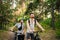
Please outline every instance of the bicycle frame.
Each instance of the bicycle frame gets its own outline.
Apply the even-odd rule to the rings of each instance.
[[[38,31],[33,33],[36,33],[36,35],[34,35],[34,40],[41,40],[39,34],[37,34],[41,31]]]
[[[15,40],[18,40],[18,36],[16,32],[15,35]],[[20,34],[21,35],[24,37],[26,35]],[[23,39],[24,39],[24,38],[23,37]]]
[[[39,34],[38,33],[42,31],[35,31],[37,32],[33,32],[34,36],[34,40],[41,40]],[[32,38],[28,39],[28,40],[32,40],[30,39]]]
[[[13,32],[15,36],[14,39],[14,40],[18,40],[18,37],[17,32],[11,31],[12,32]],[[19,34],[22,35],[24,34]]]

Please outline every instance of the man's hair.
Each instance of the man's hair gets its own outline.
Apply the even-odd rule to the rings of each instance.
[[[35,13],[30,13],[30,15],[33,14]]]

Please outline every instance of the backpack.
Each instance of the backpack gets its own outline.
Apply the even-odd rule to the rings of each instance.
[[[21,27],[19,28],[18,29],[18,30],[22,30],[22,23],[21,22]]]
[[[35,24],[33,25],[36,25],[36,19],[34,20]],[[30,20],[28,20],[29,26],[30,24]]]

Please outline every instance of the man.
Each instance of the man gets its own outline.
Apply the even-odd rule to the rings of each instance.
[[[33,31],[34,33],[34,28],[35,26],[33,25],[37,25],[42,31],[44,31],[43,27],[37,22],[38,21],[34,19],[34,14],[32,13],[30,14],[30,18],[31,19],[27,20],[27,40],[29,40],[31,36],[31,40],[34,40],[34,36]]]
[[[15,24],[15,26],[10,30],[14,31],[12,30],[16,27],[18,30],[17,29],[18,40],[24,40],[24,34],[23,36],[24,30],[24,24],[22,19],[20,20],[19,21],[19,22]]]

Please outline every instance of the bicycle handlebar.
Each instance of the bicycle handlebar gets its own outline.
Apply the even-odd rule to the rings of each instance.
[[[36,33],[41,32],[43,31],[35,31],[32,33]]]

